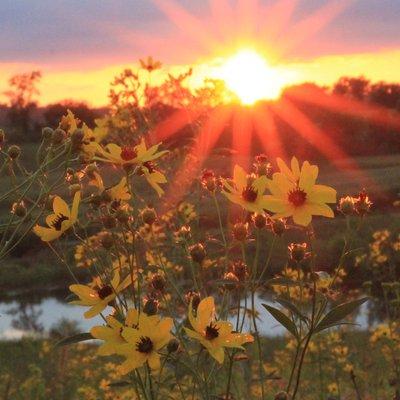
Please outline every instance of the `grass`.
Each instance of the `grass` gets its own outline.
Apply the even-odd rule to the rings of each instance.
[[[96,344],[81,344],[62,347],[54,347],[57,337],[47,339],[24,339],[18,342],[12,341],[0,341],[0,395],[7,400],[37,399],[68,400],[77,399],[134,399],[129,386],[110,387],[109,385],[122,380],[115,371],[115,358],[95,356]],[[370,346],[368,332],[349,331],[343,334],[342,341],[339,346],[331,334],[320,335],[307,358],[304,371],[302,390],[300,398],[304,400],[328,399],[339,399],[338,393],[333,390],[336,384],[343,399],[356,399],[354,382],[349,368],[353,370],[355,384],[364,399],[378,400],[391,398],[393,391],[390,385],[390,362],[382,352],[381,346]],[[262,339],[265,356],[265,367],[267,383],[267,400],[272,400],[275,393],[282,389],[287,381],[289,373],[288,363],[291,353],[286,346],[288,342],[286,337]],[[237,375],[234,384],[249,385],[249,394],[253,390],[251,381],[243,381],[243,376]],[[241,362],[251,362],[253,356],[249,348],[248,353],[250,359]],[[318,368],[323,364],[323,371]]]

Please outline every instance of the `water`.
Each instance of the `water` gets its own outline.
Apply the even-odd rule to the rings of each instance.
[[[66,303],[53,297],[48,297],[34,304],[25,303],[25,312],[21,302],[15,301],[4,303],[0,303],[0,339],[18,339],[26,335],[31,333],[27,327],[14,327],[12,323],[13,319],[18,319],[18,315],[29,315],[35,324],[43,327],[46,332],[58,323],[61,319],[65,319],[78,322],[81,333],[89,331],[92,326],[102,324],[103,320],[98,316],[89,320],[84,318],[83,314],[87,308]],[[267,301],[264,299],[256,298],[256,309],[262,319],[259,322],[259,329],[262,334],[268,336],[279,336],[285,333],[284,328],[278,324],[270,314],[262,307],[261,303],[266,303],[280,308],[271,301]],[[356,329],[368,329],[368,304],[364,302],[355,318],[353,323],[357,324]],[[246,320],[244,329],[249,330],[250,325],[250,321]],[[12,316],[6,312],[12,310]],[[19,308],[19,313],[15,310]]]

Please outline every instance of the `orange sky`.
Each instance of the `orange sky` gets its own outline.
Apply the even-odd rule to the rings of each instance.
[[[67,99],[82,100],[94,106],[102,106],[107,104],[107,96],[109,84],[113,77],[127,67],[136,68],[136,64],[117,64],[99,68],[89,68],[85,70],[55,68],[50,66],[30,63],[11,63],[7,64],[0,64],[0,93],[7,88],[7,78],[16,73],[38,69],[44,73],[40,86],[40,104],[47,104]],[[363,75],[374,81],[382,80],[390,82],[400,82],[400,50],[388,50],[380,52],[324,56],[305,61],[292,62],[275,66],[284,73],[290,83],[296,83],[310,81],[323,85],[329,85],[336,81],[340,76],[356,76]],[[213,60],[194,64],[192,84],[197,85],[201,82],[204,76],[213,75],[213,71],[220,60]],[[165,65],[163,71],[178,72],[188,66],[186,65]],[[1,101],[6,101],[5,97],[1,96]]]

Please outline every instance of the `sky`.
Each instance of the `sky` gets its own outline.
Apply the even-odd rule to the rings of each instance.
[[[6,89],[8,78],[14,74],[39,69],[44,73],[40,87],[42,104],[68,99],[82,100],[97,106],[106,104],[109,84],[113,77],[125,67],[134,67],[139,58],[152,55],[163,62],[166,69],[176,71],[188,65],[194,66],[199,78],[212,69],[214,65],[243,46],[256,47],[271,63],[288,72],[294,82],[313,81],[322,84],[330,84],[342,75],[365,76],[373,80],[400,81],[400,0],[142,0],[0,0],[0,93]],[[0,101],[6,100],[0,94]]]

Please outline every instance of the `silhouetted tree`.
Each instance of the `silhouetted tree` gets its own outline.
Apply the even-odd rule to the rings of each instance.
[[[13,126],[21,129],[25,133],[29,131],[30,125],[30,116],[32,109],[36,107],[37,103],[34,99],[40,93],[37,86],[42,76],[41,71],[32,71],[32,72],[14,75],[8,81],[10,89],[4,92],[4,94],[9,100],[9,104],[10,108],[8,114],[9,121]]]

